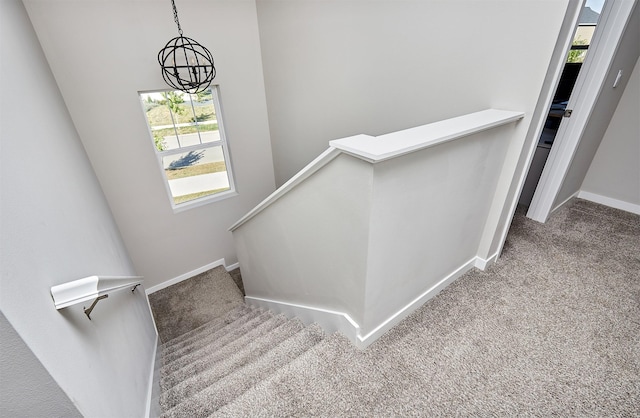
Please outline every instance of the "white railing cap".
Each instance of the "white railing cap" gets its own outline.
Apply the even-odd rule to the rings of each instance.
[[[61,309],[76,304],[91,300],[105,294],[125,288],[136,286],[143,282],[143,277],[137,276],[91,276],[83,278],[51,287],[51,293],[56,309]]]
[[[416,127],[374,137],[366,135],[360,135],[329,141],[330,146],[338,149],[372,163],[376,163],[412,152],[503,125],[516,121],[524,117],[524,112],[489,109],[485,110],[432,123]]]

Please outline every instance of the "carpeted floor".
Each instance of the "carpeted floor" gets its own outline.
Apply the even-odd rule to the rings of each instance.
[[[245,295],[244,286],[242,281],[241,272],[239,268],[236,268],[236,269],[229,271],[229,274],[243,295]]]
[[[161,342],[166,342],[221,316],[238,305],[244,303],[243,294],[233,282],[228,279],[228,275],[224,267],[220,266],[213,269],[149,295],[149,299]]]
[[[533,222],[517,212],[501,259],[485,272],[474,270],[467,273],[362,352],[351,345],[341,334],[334,334],[310,344],[303,353],[246,382],[242,376],[252,370],[250,361],[238,360],[239,367],[225,372],[215,365],[216,374],[227,374],[219,382],[173,383],[184,395],[194,388],[193,397],[174,398],[165,416],[329,416],[558,416],[623,417],[640,416],[640,216],[579,200],[560,210],[545,224]],[[235,352],[233,341],[224,348],[229,353]],[[238,343],[237,350],[248,345],[249,338]],[[233,385],[232,396],[221,392]],[[204,376],[209,365],[198,368]]]

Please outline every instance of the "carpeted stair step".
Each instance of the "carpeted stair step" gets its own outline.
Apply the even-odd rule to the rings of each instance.
[[[278,416],[344,416],[344,411],[350,409],[348,405],[356,405],[358,401],[341,393],[337,388],[352,387],[366,387],[372,384],[368,379],[375,374],[377,379],[385,380],[376,371],[376,363],[367,363],[367,352],[358,351],[341,333],[334,333],[321,341],[296,358],[279,369],[213,413],[200,416],[231,417],[271,416],[267,411],[276,411]],[[383,414],[376,414],[370,411],[366,414],[356,409],[348,416],[386,416]],[[373,405],[384,401],[380,398],[364,400]],[[304,413],[300,409],[301,405],[305,405]]]
[[[284,323],[261,337],[254,340],[243,346],[238,346],[236,352],[218,362],[211,364],[207,370],[203,370],[168,390],[161,396],[160,403],[165,410],[175,406],[193,396],[227,376],[255,362],[285,341],[301,333],[306,328],[299,320],[286,320]]]
[[[214,343],[221,344],[225,342],[234,335],[233,330],[241,329],[249,329],[257,323],[261,322],[273,316],[272,314],[260,309],[253,309],[252,311],[238,318],[234,321],[212,332],[204,331],[200,334],[196,334],[186,339],[182,343],[173,346],[165,352],[163,350],[163,364],[167,365],[179,359],[185,355],[189,354]]]
[[[240,363],[242,367],[236,369],[188,398],[177,397],[172,399],[160,399],[166,412],[161,417],[166,418],[193,417],[205,417],[213,413],[218,409],[231,402],[236,398],[279,369],[305,353],[324,339],[325,335],[321,327],[317,323],[303,329],[286,339],[276,346],[272,346],[267,352],[254,355],[244,363]],[[166,406],[181,402],[167,411]],[[174,395],[167,395],[168,398]]]
[[[276,321],[276,315],[268,311],[263,311],[259,315],[244,322],[238,323],[234,323],[212,335],[207,337],[204,341],[194,341],[193,344],[185,347],[166,358],[161,369],[161,376],[165,376],[186,366],[204,356],[210,355],[238,339],[247,338],[246,334],[251,332],[254,335],[264,329],[275,326],[272,321]]]
[[[273,313],[267,312],[272,316],[255,326],[253,326],[249,329],[242,327],[234,330],[220,339],[226,341],[220,345],[217,341],[168,365],[163,366],[160,371],[161,373],[160,387],[165,391],[200,372],[209,369],[214,364],[232,355],[237,351],[263,336],[271,333],[276,328],[289,321],[284,315],[273,316]]]
[[[190,331],[223,316],[244,303],[244,296],[222,265],[150,294],[149,299],[161,342],[165,343]]]
[[[200,335],[204,335],[217,331],[245,316],[253,313],[257,310],[245,304],[241,304],[224,315],[183,334],[168,341],[163,343],[161,347],[163,351],[168,352],[183,345],[187,344],[191,339],[196,338]]]

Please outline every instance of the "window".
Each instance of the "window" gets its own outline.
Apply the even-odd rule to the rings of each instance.
[[[588,49],[592,40],[604,4],[604,0],[587,0],[579,16],[579,25],[577,28],[571,48],[567,58],[567,63],[583,63],[587,54]]]
[[[219,102],[216,88],[212,87],[199,94],[190,94],[179,91],[140,92],[140,97],[146,117],[154,147],[165,178],[173,209],[187,207],[196,202],[200,203],[219,199],[232,193],[234,189],[229,163],[228,151],[221,119]]]
[[[578,27],[575,34],[570,51],[567,58],[567,63],[583,63],[584,61],[596,27],[596,24],[581,24]]]

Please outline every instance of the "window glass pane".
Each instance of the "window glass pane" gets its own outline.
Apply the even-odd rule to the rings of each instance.
[[[154,142],[158,151],[163,151],[176,149],[180,148],[178,140],[176,136],[176,131],[174,127],[170,128],[155,130],[152,129],[153,136],[154,138]]]
[[[201,139],[202,143],[212,142],[221,140],[218,128],[217,118],[211,90],[208,90],[200,94],[192,95],[193,100],[192,102],[195,114],[197,125],[201,135]]]
[[[152,95],[142,95],[148,97],[143,102],[145,109],[148,122],[151,128],[172,127],[173,125],[172,117],[170,109],[162,103],[162,99],[152,98]]]
[[[193,106],[195,113],[196,117],[196,121],[200,124],[216,123],[216,117],[214,105],[211,95],[209,95],[208,99],[204,99],[208,96],[202,96],[204,97],[199,99],[198,95],[193,95],[194,99],[193,102]]]
[[[141,99],[149,127],[154,139],[154,143],[158,152],[169,148],[171,143],[176,143],[175,136],[175,132],[170,108],[164,104],[164,98],[161,93],[141,93]],[[167,139],[167,138],[173,136],[173,140]]]
[[[178,136],[178,142],[180,147],[184,147],[196,145],[200,145],[200,138],[197,127],[193,125],[186,126],[178,126],[176,129]]]
[[[230,189],[229,180],[222,147],[216,146],[214,147],[202,148],[186,152],[162,157],[163,165],[175,205],[187,201],[225,191]]]
[[[567,59],[567,63],[583,63],[585,59],[587,54],[587,50],[579,50],[572,49],[569,53]]]
[[[212,88],[198,94],[189,94],[178,91],[161,91],[140,93],[140,97],[162,170],[168,183],[174,207],[185,202],[233,189],[232,176],[224,157],[226,145],[224,135],[219,131],[216,89]]]
[[[208,143],[218,141],[221,139],[217,123],[212,125],[205,125],[204,127],[206,130],[200,132],[202,143]],[[200,130],[204,126],[199,126]]]
[[[173,119],[166,122],[178,124],[192,123],[193,116],[190,104],[188,100],[189,96],[180,91],[169,91],[162,93],[163,99],[162,103],[166,105],[171,112]]]

